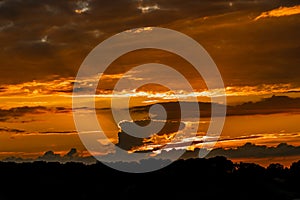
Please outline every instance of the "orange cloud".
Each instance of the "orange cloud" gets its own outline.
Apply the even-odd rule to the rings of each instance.
[[[296,93],[300,92],[300,88],[294,87],[290,84],[261,84],[263,85],[249,86],[240,86],[226,87],[226,95],[229,96],[256,96],[273,94],[278,93],[289,93],[296,92]]]
[[[261,19],[261,18],[274,17],[278,17],[287,16],[291,15],[300,14],[300,5],[295,5],[297,6],[289,7],[279,7],[279,8],[268,11],[262,13],[257,17],[254,19],[255,21]]]
[[[72,91],[73,84],[74,80],[71,78],[60,78],[62,79],[58,79],[49,81],[35,81],[35,80],[18,84],[2,85],[1,88],[0,92],[0,96],[33,96],[55,94],[60,94],[71,93]]]
[[[20,84],[0,85],[0,97],[27,97],[48,96],[46,95],[56,96],[58,95],[71,97],[73,88],[74,78],[70,77],[71,78],[62,78],[54,80],[44,81],[37,81],[25,82]],[[114,97],[141,97],[155,99],[159,99],[170,100],[179,98],[200,97],[210,97],[219,96],[224,94],[222,89],[205,90],[201,91],[196,91],[192,93],[185,91],[165,91],[137,90],[130,90],[114,91]],[[229,86],[225,88],[226,94],[228,96],[246,96],[265,95],[279,93],[283,93],[300,92],[300,88],[294,87],[290,84],[282,84],[265,84],[253,86]],[[95,97],[104,98],[111,98],[113,95],[109,92],[104,90],[98,89],[97,94],[95,94]],[[115,74],[111,75],[104,75],[104,80],[109,80],[123,78],[121,74]],[[93,78],[83,81],[82,85],[88,87],[90,82],[94,82]],[[124,77],[130,79],[134,79],[134,77]]]

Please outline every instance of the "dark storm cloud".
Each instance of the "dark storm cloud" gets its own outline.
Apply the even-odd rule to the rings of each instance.
[[[28,0],[8,0],[0,2],[0,58],[1,62],[0,79],[2,84],[17,83],[26,81],[44,79],[54,74],[65,77],[74,77],[81,63],[85,57],[95,46],[108,37],[121,31],[133,28],[147,26],[161,26],[181,31],[193,37],[202,44],[209,51],[219,67],[225,79],[225,84],[254,84],[262,82],[293,82],[298,83],[299,65],[299,16],[292,16],[282,19],[261,19],[254,22],[250,22],[263,12],[283,6],[291,6],[300,4],[300,1],[287,1],[279,0],[273,1],[263,0],[255,1],[239,0],[227,1],[223,0],[209,1],[178,0],[144,1],[127,0],[105,1],[86,0],[78,1],[44,0],[40,1]],[[204,20],[204,16],[209,18]]]

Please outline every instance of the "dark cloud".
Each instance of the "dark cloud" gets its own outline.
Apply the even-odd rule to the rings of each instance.
[[[200,149],[208,152],[207,158],[212,158],[218,156],[223,156],[230,159],[261,158],[289,157],[290,156],[300,156],[300,146],[295,146],[284,143],[279,144],[274,147],[268,147],[264,145],[257,145],[250,143],[246,143],[242,146],[239,146],[235,148],[220,148],[214,149],[210,151],[204,149]],[[94,157],[90,156],[83,157],[79,155],[79,152],[73,147],[70,151],[65,154],[58,154],[50,150],[46,152],[41,156],[37,158],[33,159],[26,159],[15,157],[7,157],[2,161],[25,162],[31,162],[37,160],[41,161],[54,162],[59,162],[63,163],[72,161],[73,162],[81,162],[87,164],[91,164],[96,163],[96,159]],[[183,150],[175,150],[175,149],[168,151],[163,151],[152,159],[161,159],[166,160],[172,157],[172,153],[178,155],[178,151],[182,151],[184,154],[179,158],[183,159],[198,158],[199,154],[199,149],[195,149],[194,151],[189,151],[183,152]],[[100,158],[109,162],[121,161],[114,157],[113,153],[105,155]],[[144,159],[146,158],[141,156],[140,158]]]
[[[163,135],[168,135],[170,134],[178,131],[184,129],[185,125],[183,122],[177,121],[171,121],[169,120],[165,122],[160,122],[152,121],[152,126],[149,128],[144,128],[141,130],[136,130],[133,125],[145,126],[149,124],[151,122],[148,120],[142,120],[144,121],[127,122],[123,122],[120,124],[121,130],[118,134],[118,141],[117,146],[125,150],[130,150],[134,147],[136,147],[140,146],[144,144],[144,139],[149,139],[151,136],[156,135],[160,136]],[[156,127],[163,127],[157,132],[155,132]],[[135,135],[130,135],[133,134]]]
[[[60,160],[61,157],[60,154],[57,154],[50,150],[50,151],[45,152],[43,156],[38,157],[37,160],[50,161],[56,161]]]
[[[75,131],[41,131],[37,133],[46,134],[50,133],[53,134],[57,133],[62,134],[73,133],[77,133],[77,131],[73,130]]]
[[[282,143],[275,147],[268,147],[264,145],[257,145],[249,143],[246,143],[245,145],[235,148],[226,149],[220,148],[212,150],[209,154],[209,157],[213,157],[217,155],[220,156],[224,156],[228,158],[263,158],[276,157],[295,156],[299,156],[300,154],[300,148],[299,146],[295,146],[289,145],[285,143]]]
[[[1,161],[8,162],[13,162],[20,163],[37,161],[54,162],[66,163],[69,162],[80,162],[86,164],[94,164],[96,163],[96,159],[95,158],[91,156],[87,156],[83,157],[79,155],[79,153],[76,148],[71,148],[67,153],[63,154],[55,153],[55,152],[51,150],[47,151],[42,155],[37,157],[38,158],[29,158],[13,157],[15,156],[5,158]]]
[[[236,0],[196,1],[191,0],[183,1],[177,0],[143,1],[127,0],[105,1],[91,1],[87,0],[77,1],[44,0],[40,1],[28,0],[9,0],[0,2],[0,38],[1,42],[0,57],[1,61],[0,76],[1,83],[15,83],[39,79],[44,79],[54,74],[64,77],[74,77],[81,63],[87,54],[100,42],[112,35],[128,29],[146,26],[161,26],[181,31],[191,36],[201,43],[210,53],[222,72],[226,85],[235,84],[251,84],[281,82],[290,82],[298,84],[299,64],[299,15],[291,16],[278,19],[276,18],[264,19],[253,22],[252,20],[263,12],[282,6],[291,6],[300,4],[300,1],[288,1],[278,0],[274,1],[262,0],[254,1],[250,0],[240,1]],[[142,13],[142,8],[150,8],[156,5],[157,9]]]
[[[201,112],[200,115],[202,117],[206,117],[210,116],[211,104],[212,103],[198,102],[200,103],[190,102],[180,102],[180,103],[185,109],[182,117],[181,115],[180,106],[178,102],[168,102],[164,103],[156,103],[159,105],[163,106],[163,107],[166,111],[169,120],[177,120],[181,118],[183,119],[192,117],[196,117],[198,118],[200,116],[197,116],[197,112],[194,111],[195,105],[193,104],[198,104]],[[139,106],[130,108],[130,112],[134,115],[135,114],[143,114],[147,117],[149,110],[152,105],[148,105],[146,106]],[[162,115],[157,115],[153,118],[159,120],[164,119]],[[215,105],[223,107],[223,105],[219,105],[217,104]],[[155,105],[157,104],[152,104]]]
[[[234,159],[257,158],[268,158],[281,157],[296,156],[300,156],[300,146],[289,145],[286,143],[281,143],[274,147],[268,147],[264,145],[256,145],[248,142],[241,146],[233,148],[217,148],[210,151],[206,149],[201,149],[201,153],[205,153],[209,154],[205,157],[209,158],[219,156],[223,156],[230,159],[236,158]],[[178,152],[182,152],[181,159],[198,158],[200,149],[198,147],[192,151],[191,150],[187,151],[180,149],[175,149],[175,146],[173,150],[167,151],[163,151],[155,157],[161,159],[166,159],[170,158],[174,154],[175,156]]]
[[[77,149],[76,148],[72,148],[66,155],[63,156],[69,158],[77,157],[78,155]]]
[[[0,92],[4,92],[8,89],[6,87],[0,87]]]
[[[31,107],[25,106],[23,107],[18,107],[7,109],[0,109],[0,121],[6,121],[12,118],[17,118],[29,113],[33,114],[37,114],[45,112],[47,109],[47,108],[43,106],[39,106]]]
[[[184,129],[185,125],[184,122],[189,121],[194,118],[198,119],[197,113],[194,109],[193,102],[180,102],[184,105],[185,113],[182,117],[178,102],[169,102],[167,103],[158,103],[165,108],[167,115],[167,120],[163,129],[157,133],[153,131],[166,121],[157,121],[150,129],[144,128],[143,132],[135,129],[132,122],[123,122],[120,124],[121,130],[118,134],[118,139],[119,143],[117,145],[126,150],[131,150],[134,148],[140,147],[146,144],[150,145],[156,142],[148,139],[155,135],[169,135],[180,130]],[[299,113],[300,103],[300,98],[292,98],[285,96],[271,96],[273,97],[263,99],[257,102],[249,102],[234,106],[227,106],[227,116],[246,115],[268,114],[283,113]],[[130,111],[133,117],[143,115],[147,119],[149,116],[149,110],[151,105],[146,106],[134,107]],[[206,103],[198,102],[200,110],[201,117],[211,117],[211,103]],[[178,143],[170,145],[170,148],[184,147],[190,145],[189,142],[178,142]],[[248,137],[243,137],[231,138],[227,140],[245,140],[257,138],[261,136],[250,136]],[[135,123],[142,127],[150,123],[149,119],[142,121],[136,121]],[[159,114],[154,117],[157,120],[165,120]],[[199,143],[203,143],[202,139],[201,141],[195,141],[191,144],[195,145]],[[223,107],[224,105],[215,104],[218,106]],[[211,140],[216,142],[215,137]],[[223,113],[216,113],[217,116]],[[148,143],[144,142],[148,140]],[[222,141],[228,139],[223,139]]]
[[[26,131],[26,130],[14,128],[0,127],[0,132],[5,132],[17,134],[17,133],[21,133],[32,134]],[[76,133],[78,132],[74,130],[68,131],[57,131],[53,130],[55,131],[42,131],[32,133],[34,134],[69,134]],[[31,121],[22,121],[23,123],[28,122],[33,122]],[[10,138],[15,138],[13,137],[12,137]]]
[[[24,133],[25,131],[26,130],[12,128],[0,127],[0,132],[4,132],[15,133]]]
[[[72,109],[71,108],[61,107],[57,107],[50,109],[56,113],[68,113],[72,112]]]
[[[42,114],[48,112],[59,113],[63,113],[70,112],[71,109],[62,107],[53,108],[42,106],[34,106],[32,107],[26,106],[22,107],[16,107],[8,109],[0,109],[0,121],[8,121],[12,119],[16,119],[23,116],[27,114]],[[24,122],[29,122],[27,121],[21,121]]]
[[[293,98],[286,96],[278,96],[273,95],[273,96],[268,98],[264,98],[260,101],[256,102],[247,102],[239,105],[233,106],[227,106],[227,116],[242,115],[270,114],[281,113],[295,113],[299,112],[300,104],[300,98]],[[168,115],[169,119],[178,120],[180,116],[183,118],[181,119],[197,117],[193,106],[194,102],[181,102],[181,104],[186,104],[184,105],[185,111],[185,115],[182,116],[180,114],[180,107],[178,107],[178,103],[174,102],[169,102],[165,103],[157,103],[164,107]],[[200,117],[211,117],[211,103],[198,102],[200,110]],[[148,114],[149,110],[152,105],[133,107],[130,110],[133,115],[137,115],[144,114],[145,118]],[[163,119],[158,115],[153,118],[158,119]],[[216,106],[223,107],[224,105],[219,104],[215,104]],[[220,113],[216,112],[216,116]]]
[[[277,96],[273,95],[272,97],[268,98],[264,98],[260,101],[253,103],[255,102],[250,102],[244,103],[240,105],[234,106],[230,106],[228,109],[228,115],[244,115],[259,114],[263,114],[284,113],[288,113],[299,112],[300,100],[300,98],[292,98],[285,96]]]
[[[64,155],[58,154],[54,152],[51,150],[50,150],[46,152],[41,156],[38,157],[37,160],[42,161],[62,161],[60,162],[66,161],[70,159],[74,159],[74,160],[78,157],[78,153],[76,148],[72,148],[71,150]]]

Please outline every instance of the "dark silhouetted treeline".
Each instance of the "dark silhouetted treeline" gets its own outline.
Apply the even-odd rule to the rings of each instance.
[[[250,163],[242,163],[236,164],[224,157],[216,157],[207,159],[197,159],[179,160],[160,170],[154,172],[135,174],[122,172],[112,169],[101,163],[86,165],[82,163],[71,162],[63,164],[56,162],[48,162],[38,161],[31,163],[0,162],[0,178],[1,182],[0,195],[0,200],[11,199],[79,199],[179,199],[186,199],[190,198],[203,199],[264,199],[269,200],[276,199],[280,200],[300,198],[300,161],[293,163],[290,168],[285,168],[279,164],[272,164],[268,167],[264,168],[256,164]]]

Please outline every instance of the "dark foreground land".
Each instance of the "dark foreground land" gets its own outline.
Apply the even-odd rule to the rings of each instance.
[[[13,199],[81,199],[187,199],[191,198],[200,199],[264,199],[268,200],[277,199],[283,200],[288,199],[300,199],[300,161],[296,162],[289,168],[285,168],[278,164],[271,164],[267,169],[252,163],[243,163],[235,164],[223,157],[217,157],[208,159],[199,159],[179,160],[164,168],[154,172],[138,174],[133,174],[121,172],[111,169],[100,163],[89,165],[73,162],[62,164],[54,162],[43,162],[39,161],[31,163],[22,163],[0,162],[0,178],[1,182],[0,193],[0,200]]]

